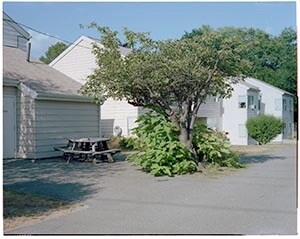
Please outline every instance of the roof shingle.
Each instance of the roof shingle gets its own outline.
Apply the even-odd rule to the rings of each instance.
[[[45,93],[62,95],[75,96],[81,96],[77,91],[81,88],[81,84],[60,72],[38,60],[32,57],[29,62],[26,59],[26,53],[19,49],[18,48],[3,46],[3,77],[5,78],[18,80],[26,85],[38,93]]]

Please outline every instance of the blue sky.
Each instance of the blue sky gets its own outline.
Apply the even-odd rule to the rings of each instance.
[[[65,3],[61,2],[3,2],[3,10],[16,21],[40,31],[50,34],[71,42],[75,41],[80,35],[85,35],[98,37],[97,31],[89,29],[80,29],[79,24],[86,25],[94,21],[101,25],[109,26],[113,30],[121,31],[125,27],[135,31],[150,32],[153,39],[159,39],[180,38],[186,30],[188,32],[205,24],[216,28],[225,26],[246,27],[252,27],[262,29],[273,35],[277,35],[286,27],[292,27],[296,30],[296,2],[290,2],[191,2],[169,2],[165,3],[161,2],[152,3],[142,2],[118,3],[106,2],[69,2]],[[32,54],[37,57],[43,55],[50,45],[58,41],[30,30],[28,31],[32,36]]]

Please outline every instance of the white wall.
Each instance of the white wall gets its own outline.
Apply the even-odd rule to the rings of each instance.
[[[76,41],[77,46],[71,46],[64,51],[58,58],[53,61],[50,65],[51,66],[75,80],[83,84],[85,83],[87,76],[91,74],[97,66],[95,62],[95,57],[91,50],[92,46],[93,40],[87,37],[83,36]],[[138,115],[138,107],[135,107],[129,104],[125,101],[116,101],[112,99],[108,99],[101,107],[101,135],[106,137],[113,136],[113,128],[116,126],[120,126],[122,129],[122,135],[128,135],[129,130],[128,127],[134,127],[133,123],[136,119]]]
[[[93,72],[96,67],[95,58],[92,52],[92,45],[93,41],[83,36],[81,37],[76,46],[72,45],[68,48],[62,53],[63,57],[59,60],[55,60],[49,65],[57,70],[63,73],[73,79],[83,84],[85,83],[87,77]]]
[[[223,121],[223,128],[222,130],[229,133],[227,136],[229,137],[230,141],[233,145],[247,145],[248,143],[248,136],[247,132],[245,135],[240,134],[242,129],[246,127],[245,125],[247,120],[247,107],[245,108],[239,108],[238,105],[239,95],[244,95],[246,99],[246,103],[247,101],[247,88],[238,84],[237,84],[233,86],[234,90],[233,90],[231,98],[227,99],[223,99],[223,112],[224,112],[222,117]]]
[[[206,103],[201,105],[198,111],[197,116],[197,117],[204,118],[205,118],[206,122],[208,121],[213,123],[214,125],[214,122],[216,123],[215,127],[220,130],[222,129],[222,121],[221,117],[222,111],[222,99],[220,99],[216,97],[207,97]],[[209,126],[213,126],[213,125],[209,125]]]
[[[129,104],[124,100],[118,101],[111,99],[107,99],[101,107],[101,128],[102,136],[107,137],[111,136],[113,133],[113,129],[116,125],[117,126],[121,127],[122,131],[122,135],[128,135],[130,128],[135,127],[132,123],[137,119],[138,115],[138,107],[135,107]],[[113,128],[110,127],[112,126]]]
[[[39,158],[60,156],[61,152],[54,151],[52,147],[59,146],[63,146],[67,144],[69,138],[95,137],[99,137],[99,108],[96,104],[79,102],[56,101],[44,100],[36,100],[35,113],[35,144],[36,148],[35,157]]]

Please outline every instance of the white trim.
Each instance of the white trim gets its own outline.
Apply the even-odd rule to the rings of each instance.
[[[91,45],[91,52],[92,50],[92,44],[96,42],[96,41],[93,40],[83,35],[79,37],[75,42],[70,44],[69,47],[68,47],[57,57],[50,63],[49,62],[49,66],[53,67],[56,64],[63,58],[71,51],[76,47],[82,42],[84,41],[88,41]]]
[[[36,92],[29,87],[25,85],[25,84],[21,82],[19,85],[19,89],[24,93],[25,93],[25,95],[29,96],[34,99],[36,99],[38,94],[36,93],[38,92]]]
[[[249,81],[253,80],[255,82],[256,80],[256,83],[261,84],[263,84],[268,87],[276,91],[281,94],[287,94],[293,96],[294,96],[293,94],[283,90],[270,84],[263,81],[259,80],[255,78],[250,77],[246,77],[248,78],[245,78],[246,83],[248,79]]]

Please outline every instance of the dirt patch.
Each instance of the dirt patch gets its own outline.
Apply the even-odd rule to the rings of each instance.
[[[74,205],[69,205],[62,208],[50,210],[44,213],[40,213],[33,216],[22,216],[10,218],[7,218],[3,220],[4,226],[4,233],[9,231],[15,229],[22,227],[29,226],[44,220],[47,220],[61,216],[72,213],[85,208],[88,207],[82,204],[72,204]]]
[[[213,179],[218,179],[221,177],[225,176],[230,175],[241,170],[243,170],[243,168],[241,168],[235,169],[237,168],[221,167],[209,164],[204,167],[201,172],[197,172],[192,175],[196,177],[201,177]]]

